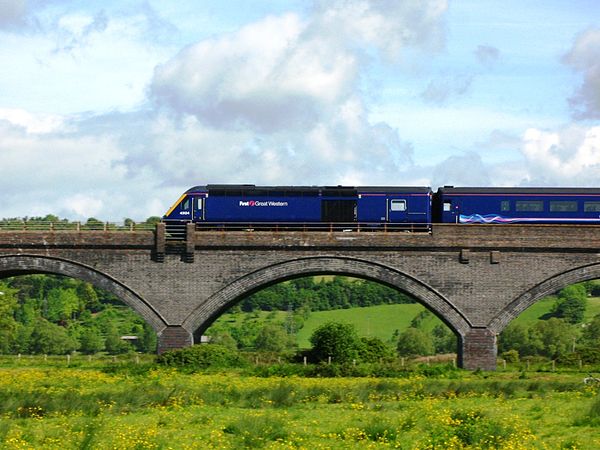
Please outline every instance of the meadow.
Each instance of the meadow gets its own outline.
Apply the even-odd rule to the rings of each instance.
[[[576,372],[527,372],[510,370],[493,373],[469,372],[439,365],[437,370],[416,370],[401,378],[334,378],[260,377],[238,371],[199,373],[183,373],[173,369],[158,367],[150,361],[143,360],[138,364],[125,364],[99,360],[77,362],[75,367],[67,367],[62,359],[43,360],[39,358],[0,360],[0,447],[8,449],[201,449],[255,448],[294,449],[398,448],[407,449],[600,449],[600,398],[597,387],[582,383],[585,374]]]
[[[310,337],[314,330],[324,323],[332,321],[349,323],[355,326],[360,336],[376,337],[386,342],[390,340],[397,329],[400,333],[408,328],[415,317],[429,310],[419,303],[401,304],[382,305],[325,311],[314,311],[310,313],[303,326],[297,333],[296,343],[299,348],[310,348]],[[224,314],[215,323],[216,325],[225,324],[235,324],[239,325],[250,316],[257,322],[262,323],[271,320],[284,322],[288,313],[283,311],[256,311],[252,313],[237,312]],[[551,311],[556,299],[552,295],[537,302],[517,317],[513,322],[530,325],[539,320]],[[589,297],[584,320],[588,323],[595,315],[600,314],[600,297]],[[438,324],[442,324],[441,320],[432,314],[427,314],[421,325],[422,329],[430,331]],[[205,333],[210,335],[210,329]]]

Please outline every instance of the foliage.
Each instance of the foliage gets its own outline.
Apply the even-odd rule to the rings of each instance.
[[[247,361],[240,356],[239,353],[227,347],[216,344],[201,344],[188,347],[163,353],[157,359],[157,363],[161,365],[184,368],[190,370],[197,370],[211,368],[222,368],[243,367],[247,365]]]
[[[584,317],[587,305],[587,292],[585,286],[582,284],[575,284],[566,287],[560,291],[553,312],[556,317],[561,318],[570,323],[574,324],[582,322]]]
[[[264,289],[242,300],[240,306],[243,311],[249,312],[257,310],[271,311],[276,310],[286,311],[307,308],[311,311],[317,311],[357,307],[371,306],[381,304],[415,303],[411,297],[394,289],[375,282],[335,276],[330,280],[324,279],[317,283],[313,277],[298,278],[285,283],[280,283]]]
[[[281,352],[294,346],[294,342],[293,337],[292,337],[286,333],[282,326],[274,324],[265,324],[260,330],[255,340],[255,349],[259,351],[274,352]]]
[[[411,327],[399,334],[397,345],[397,351],[400,356],[421,356],[432,355],[435,349],[433,341],[430,335],[417,328]]]
[[[122,353],[134,349],[131,345],[121,340],[122,335],[137,335],[136,350],[146,352],[155,352],[157,339],[154,330],[139,316],[112,294],[96,288],[88,283],[67,277],[52,275],[28,275],[4,279],[0,284],[0,326],[0,353],[29,353],[62,354],[78,349],[87,354],[92,354],[105,349],[114,354]]]
[[[363,345],[354,327],[350,324],[333,322],[329,322],[324,324],[315,330],[310,339],[312,346],[312,356],[318,361],[327,361],[330,359],[338,363],[350,362],[359,358],[360,350]]]

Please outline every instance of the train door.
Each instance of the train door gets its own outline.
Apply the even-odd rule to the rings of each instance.
[[[334,222],[341,223],[349,223],[356,222],[357,214],[357,204],[356,200],[322,200],[321,207],[321,221],[328,223]]]
[[[196,197],[194,200],[193,216],[193,220],[196,221],[200,221],[204,220],[204,198],[200,197]]]
[[[392,223],[405,223],[409,222],[408,217],[408,203],[407,199],[387,199],[387,222]]]

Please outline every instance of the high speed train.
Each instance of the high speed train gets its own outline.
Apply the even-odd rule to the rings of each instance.
[[[294,228],[313,229],[333,228],[338,229],[428,229],[432,223],[481,224],[600,224],[600,188],[468,187],[444,186],[434,191],[429,187],[395,186],[257,186],[249,184],[209,184],[190,188],[185,191],[161,219],[169,225],[194,222],[198,228],[238,229],[242,227],[252,229]]]

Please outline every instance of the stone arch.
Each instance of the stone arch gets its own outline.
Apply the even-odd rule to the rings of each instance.
[[[464,336],[472,326],[466,317],[449,301],[442,295],[426,284],[394,268],[369,261],[349,257],[329,256],[318,256],[290,260],[261,268],[240,278],[213,295],[189,315],[183,323],[183,327],[192,332],[196,331],[203,332],[222,312],[245,296],[269,286],[286,280],[303,276],[327,274],[354,276],[379,282],[407,293],[413,296],[433,312],[460,336]]]
[[[142,316],[147,323],[151,325],[158,335],[167,327],[166,322],[152,306],[127,286],[110,276],[83,264],[59,258],[36,255],[20,255],[0,256],[0,278],[20,275],[41,273],[63,275],[82,280],[88,282],[117,296],[126,304]]]
[[[510,303],[490,322],[489,327],[491,332],[498,334],[514,319],[520,314],[539,300],[544,297],[554,293],[572,284],[590,280],[600,278],[600,263],[595,263],[589,265],[581,266],[561,273],[553,276],[539,283],[532,288],[522,294]]]

